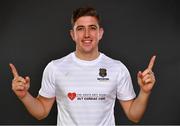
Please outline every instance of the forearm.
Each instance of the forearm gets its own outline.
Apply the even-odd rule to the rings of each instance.
[[[27,96],[25,96],[21,99],[20,100],[22,101],[29,113],[37,119],[40,120],[46,117],[46,114],[45,109],[43,105],[39,99],[38,98],[34,98],[28,91],[26,95]]]
[[[140,122],[139,121],[142,117],[145,111],[147,106],[148,100],[150,93],[146,93],[142,91],[141,90],[138,96],[132,103],[129,110],[129,117],[132,121],[136,122]]]

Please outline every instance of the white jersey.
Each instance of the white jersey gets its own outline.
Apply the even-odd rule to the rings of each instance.
[[[119,61],[112,59],[101,53],[98,58],[92,61],[86,61],[78,59],[74,52],[60,59],[52,61],[48,64],[44,71],[42,80],[42,84],[41,88],[39,92],[40,95],[49,98],[56,97],[58,111],[57,124],[59,126],[71,126],[76,125],[81,126],[110,126],[115,125],[114,112],[114,106],[116,97],[120,100],[129,100],[135,98],[135,93],[132,84],[131,78],[129,72],[125,66]]]

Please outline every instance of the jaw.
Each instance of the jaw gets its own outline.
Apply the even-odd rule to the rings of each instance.
[[[93,60],[97,58],[99,54],[98,47],[92,49],[88,48],[80,48],[76,46],[76,52],[75,50],[77,57],[78,57],[83,60],[87,60],[88,61]]]
[[[93,45],[93,43],[92,42],[89,42],[85,43],[81,43],[81,45],[76,45],[76,50],[81,53],[88,54],[89,53],[90,54],[94,54],[92,53],[98,52],[98,46]]]

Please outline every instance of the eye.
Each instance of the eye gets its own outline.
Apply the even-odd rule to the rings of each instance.
[[[77,31],[81,31],[85,29],[82,27],[77,27]]]
[[[97,30],[97,27],[95,26],[91,26],[90,29],[93,30]]]

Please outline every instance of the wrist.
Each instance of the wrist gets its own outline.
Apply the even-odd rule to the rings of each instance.
[[[139,96],[148,97],[149,97],[151,93],[151,91],[149,91],[147,92],[141,89],[139,94],[141,95]]]
[[[23,102],[26,98],[27,100],[27,98],[29,94],[28,90],[24,95],[25,96],[17,97]]]

